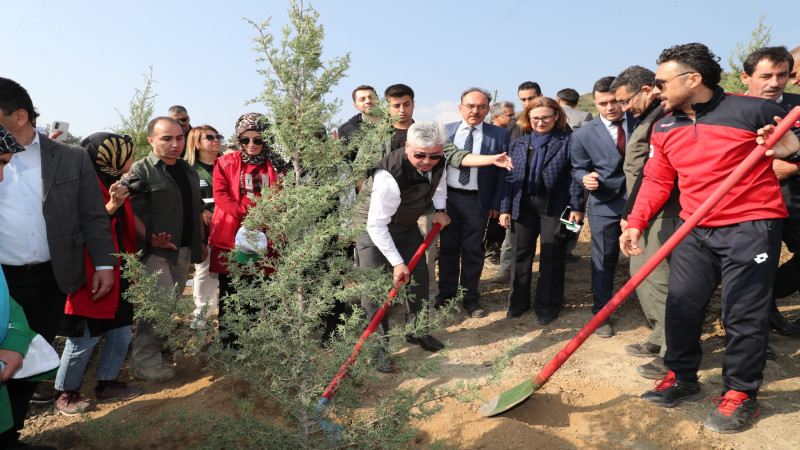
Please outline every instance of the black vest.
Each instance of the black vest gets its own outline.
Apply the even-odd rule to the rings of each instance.
[[[377,162],[370,172],[370,178],[363,186],[371,192],[373,177],[375,170],[380,169],[389,172],[398,184],[401,196],[401,202],[391,221],[388,226],[390,233],[403,233],[417,226],[417,220],[432,203],[433,196],[443,174],[446,163],[444,158],[439,161],[430,172],[432,178],[430,182],[409,161],[405,152],[405,148],[399,148]],[[359,213],[359,223],[366,223],[370,200],[365,198]]]

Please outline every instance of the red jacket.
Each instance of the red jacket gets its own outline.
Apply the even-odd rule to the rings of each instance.
[[[651,137],[650,157],[644,169],[644,179],[632,212],[628,218],[628,227],[644,230],[668,197],[677,176],[680,191],[681,217],[686,220],[716,188],[756,147],[756,130],[773,122],[773,116],[784,116],[787,112],[774,102],[756,98],[726,94],[718,87],[709,103],[694,105],[697,119],[693,121],[680,111],[666,116],[655,124]],[[782,218],[787,216],[778,181],[772,169],[772,158],[765,157],[697,224],[702,227],[719,227],[752,220]]]
[[[224,155],[217,159],[213,176],[213,192],[215,207],[210,228],[209,245],[225,250],[230,250],[234,248],[235,236],[249,208],[254,204],[247,195],[242,194],[241,183],[242,171],[241,150]],[[259,166],[253,174],[264,174],[268,176],[270,186],[276,183],[278,178],[276,173],[267,160],[265,165]],[[254,192],[256,196],[260,197],[260,193]]]
[[[114,319],[119,302],[120,296],[120,265],[114,266],[114,283],[111,289],[107,294],[96,301],[91,300],[93,295],[91,291],[95,267],[87,251],[85,251],[86,279],[85,285],[81,288],[67,296],[67,301],[65,305],[65,313],[67,314],[99,319]],[[124,221],[122,225],[124,253],[136,253],[137,249],[134,227],[134,215],[129,201],[126,199],[122,207],[124,211]],[[115,253],[120,253],[119,242],[117,234],[117,226],[122,219],[117,214],[110,219],[110,225],[115,249]],[[98,177],[98,181],[105,203],[110,200],[109,192]]]

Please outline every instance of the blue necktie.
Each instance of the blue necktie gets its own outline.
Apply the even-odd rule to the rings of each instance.
[[[471,168],[461,166],[458,180],[461,185],[464,186],[468,184],[470,180],[470,176]],[[467,151],[471,153],[473,148],[473,136],[472,134],[476,127],[470,127],[468,135],[466,138],[463,150]]]

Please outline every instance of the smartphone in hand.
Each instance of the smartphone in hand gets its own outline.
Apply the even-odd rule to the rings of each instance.
[[[58,132],[62,132],[59,136],[54,139],[57,141],[62,142],[66,142],[69,128],[69,123],[60,121],[55,121],[52,125],[50,131],[51,134]]]
[[[571,210],[568,205],[563,212],[560,218],[560,222],[566,226],[567,230],[575,233],[579,233],[582,228],[580,224],[571,222],[569,219]]]

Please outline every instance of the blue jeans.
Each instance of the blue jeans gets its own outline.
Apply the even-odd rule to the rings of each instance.
[[[84,327],[84,336],[79,338],[71,337],[67,339],[61,359],[61,363],[56,376],[55,389],[59,391],[73,391],[79,389],[85,370],[94,348],[99,341],[99,337],[90,337],[88,325]],[[128,325],[104,332],[105,342],[101,351],[98,366],[97,379],[105,381],[116,380],[126,357],[132,338],[132,326]]]

